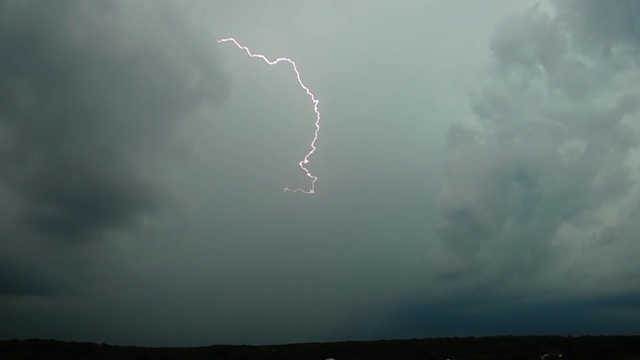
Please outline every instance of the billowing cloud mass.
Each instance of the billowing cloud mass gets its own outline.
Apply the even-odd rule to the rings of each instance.
[[[640,219],[640,6],[638,1],[554,0],[536,5],[534,0],[268,1],[36,1],[0,0],[0,338],[50,338],[158,346],[224,343],[276,343],[374,338],[498,334],[637,333],[640,329],[640,273],[638,266]],[[322,121],[316,150],[308,166],[319,178],[314,196],[284,193],[282,187],[307,187],[308,180],[296,165],[307,152],[314,128],[312,106],[287,65],[270,67],[231,46],[215,43],[216,36],[232,36],[269,57],[288,56],[296,60],[305,82],[318,96]]]
[[[639,250],[634,219],[639,216],[637,179],[638,159],[637,155],[640,93],[637,86],[640,76],[636,54],[640,44],[640,8],[636,2],[561,1],[553,14],[536,6],[508,18],[497,27],[489,42],[494,58],[491,82],[473,98],[474,121],[467,125],[453,125],[449,131],[445,164],[446,188],[443,195],[439,236],[451,256],[448,272],[455,277],[457,286],[482,287],[487,291],[514,292],[530,291],[532,287],[544,288],[560,296],[575,292],[629,291],[627,277],[638,277],[631,254]]]

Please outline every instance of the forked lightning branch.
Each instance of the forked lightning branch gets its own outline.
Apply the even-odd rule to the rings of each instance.
[[[262,54],[255,54],[247,47],[240,44],[235,38],[226,38],[218,40],[217,43],[225,43],[230,42],[236,45],[240,49],[245,51],[251,58],[260,58],[269,65],[275,65],[282,62],[290,63],[296,75],[298,83],[311,99],[316,117],[315,122],[315,129],[313,138],[310,144],[310,150],[299,163],[299,167],[304,171],[307,177],[312,181],[309,189],[305,190],[301,188],[292,189],[288,187],[283,188],[285,192],[301,192],[307,194],[315,194],[315,184],[318,179],[318,177],[312,174],[306,166],[309,162],[309,158],[316,150],[316,143],[320,126],[320,113],[318,109],[318,101],[315,96],[306,85],[302,82],[300,74],[295,62],[288,58],[281,57],[274,60],[270,60]]]

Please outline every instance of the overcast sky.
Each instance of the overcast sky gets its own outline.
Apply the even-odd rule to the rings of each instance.
[[[299,1],[295,0],[77,1],[0,0],[0,338],[46,338],[160,346],[247,343],[253,344],[414,337],[513,334],[623,334],[640,332],[640,108],[640,1],[568,0],[538,4],[528,0]],[[230,43],[216,44],[216,39],[230,36],[268,57],[289,56],[297,62],[304,81],[317,96],[322,117],[316,152],[307,167],[318,177],[314,195],[282,192],[284,186],[308,188],[311,184],[296,165],[308,151],[313,134],[313,107],[287,63],[272,67],[251,58]]]

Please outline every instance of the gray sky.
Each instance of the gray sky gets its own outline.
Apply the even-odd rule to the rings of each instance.
[[[640,6],[637,1],[569,0],[539,4],[529,0],[383,1],[158,1],[0,1],[0,203],[0,339],[37,337],[146,345],[199,345],[217,343],[269,343],[457,335],[625,333],[640,332],[640,242],[639,101]],[[216,39],[230,36],[270,58],[287,55],[297,61],[303,80],[320,100],[321,124],[317,150],[308,166],[319,178],[314,196],[281,192],[284,186],[309,188],[309,181],[296,165],[307,151],[313,132],[313,108],[288,65],[269,66]]]

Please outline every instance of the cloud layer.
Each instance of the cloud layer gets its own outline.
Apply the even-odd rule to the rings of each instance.
[[[637,255],[640,251],[639,121],[638,6],[635,1],[568,0],[530,7],[530,1],[497,0],[444,2],[435,0],[320,2],[155,1],[59,2],[0,0],[0,320],[0,337],[47,337],[148,345],[199,345],[224,342],[261,343],[474,334],[632,331],[639,329]],[[283,186],[305,186],[307,180],[296,165],[307,150],[314,129],[312,107],[288,66],[269,67],[232,47],[217,46],[214,35],[234,36],[268,57],[291,56],[319,100],[324,120],[310,168],[320,178],[315,196],[281,193]]]
[[[469,125],[455,125],[449,130],[446,162],[446,189],[442,199],[440,237],[451,255],[450,273],[462,284],[472,287],[481,286],[487,291],[530,291],[532,286],[552,289],[566,295],[566,287],[581,287],[580,292],[598,291],[595,281],[628,271],[628,250],[638,247],[636,239],[621,233],[610,239],[610,233],[629,226],[632,219],[638,216],[637,189],[638,104],[640,94],[635,86],[639,73],[633,54],[638,48],[638,34],[630,22],[640,13],[634,1],[605,5],[596,1],[568,1],[561,4],[553,15],[537,6],[507,19],[498,26],[489,43],[495,59],[491,82],[474,97],[473,111],[477,121]],[[602,253],[609,253],[605,260],[599,260]]]
[[[155,179],[152,165],[163,158],[167,139],[178,125],[203,102],[218,104],[224,99],[228,86],[227,75],[222,71],[216,47],[210,45],[210,38],[196,34],[197,27],[188,20],[188,12],[169,2],[117,1],[91,4],[81,1],[50,3],[8,0],[0,2],[0,48],[3,54],[0,60],[0,188],[3,195],[0,204],[2,243],[7,249],[46,246],[67,246],[100,240],[106,231],[131,229],[142,214],[153,214],[163,205],[165,195]],[[22,287],[11,283],[24,272],[17,268],[3,270],[2,292],[22,294]],[[16,261],[3,258],[15,256],[4,251],[0,263]]]

